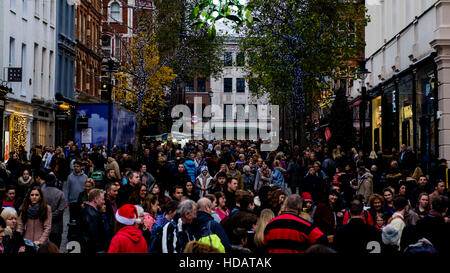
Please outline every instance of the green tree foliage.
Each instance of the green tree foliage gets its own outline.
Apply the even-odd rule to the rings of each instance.
[[[245,52],[248,57],[248,63],[246,67],[247,74],[253,85],[252,89],[256,95],[269,94],[272,103],[285,107],[291,107],[296,125],[304,124],[304,113],[312,111],[310,106],[316,102],[311,98],[322,89],[329,79],[338,79],[343,74],[351,74],[352,70],[347,63],[352,59],[360,55],[364,47],[364,39],[360,32],[354,30],[363,30],[368,21],[363,4],[333,0],[250,0],[247,6],[253,10],[254,16],[260,19],[252,24],[241,28],[241,33],[244,37],[241,41],[241,50]]]

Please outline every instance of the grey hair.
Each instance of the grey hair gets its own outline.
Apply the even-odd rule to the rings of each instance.
[[[197,204],[193,201],[189,199],[184,201],[183,201],[178,205],[177,212],[180,216],[184,216],[183,215],[192,213],[197,206]]]
[[[300,195],[296,194],[293,194],[289,196],[288,197],[286,200],[286,209],[297,210],[302,207],[303,201]]]
[[[244,172],[248,170],[249,171],[252,169],[247,165],[246,164],[243,168],[243,170]]]
[[[139,175],[139,172],[137,171],[130,171],[127,176],[127,180],[128,180],[132,179],[135,173]]]
[[[197,205],[199,210],[204,210],[208,207],[211,207],[212,203],[211,200],[205,197],[200,198],[197,202]]]

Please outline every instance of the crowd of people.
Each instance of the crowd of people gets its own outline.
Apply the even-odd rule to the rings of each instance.
[[[260,150],[261,141],[204,141],[188,141],[183,147],[172,142],[150,142],[143,145],[141,154],[133,154],[133,146],[123,150],[115,146],[109,155],[102,143],[90,147],[71,142],[64,147],[33,147],[29,155],[22,147],[17,153],[11,152],[8,160],[0,165],[0,253],[45,253],[60,252],[64,226],[68,226],[67,240],[79,242],[82,253],[290,253],[449,253],[448,183],[449,177],[446,159],[440,159],[435,165],[422,165],[410,147],[402,145],[400,151],[364,153],[355,149],[344,150],[341,146],[331,147],[321,141],[314,142],[303,149],[283,141],[276,151],[264,152]],[[64,222],[65,209],[69,210],[70,222]]]

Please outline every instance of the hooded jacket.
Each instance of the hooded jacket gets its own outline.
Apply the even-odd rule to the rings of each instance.
[[[67,203],[76,203],[78,200],[79,195],[83,190],[84,192],[84,185],[87,178],[88,178],[87,175],[82,172],[79,174],[75,174],[77,173],[73,172],[68,176],[67,180],[67,184],[65,192],[66,199]]]
[[[201,231],[208,225],[208,222],[212,221],[211,228],[211,234],[215,234],[220,238],[221,242],[225,248],[226,253],[227,253],[231,250],[231,246],[227,235],[221,224],[216,222],[213,217],[209,214],[203,211],[197,211],[197,217],[194,221],[193,226],[194,231],[195,229],[194,236],[199,239],[202,237]]]
[[[191,179],[191,181],[195,183],[195,181],[196,175],[198,171],[194,161],[192,159],[188,159],[184,164],[185,167],[187,172]]]
[[[117,233],[113,238],[108,249],[108,253],[147,253],[147,244],[143,236],[141,231],[135,226],[125,226],[117,232]]]
[[[107,159],[106,170],[110,169],[114,169],[117,180],[121,178],[121,175],[119,165],[115,159],[111,157],[108,157]]]

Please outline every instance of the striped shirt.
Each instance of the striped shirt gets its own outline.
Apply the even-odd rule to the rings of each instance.
[[[279,216],[271,220],[265,228],[263,244],[267,247],[269,253],[302,253],[313,244],[322,242],[326,244],[327,239],[323,232],[321,231],[310,222],[291,212],[284,212]]]

